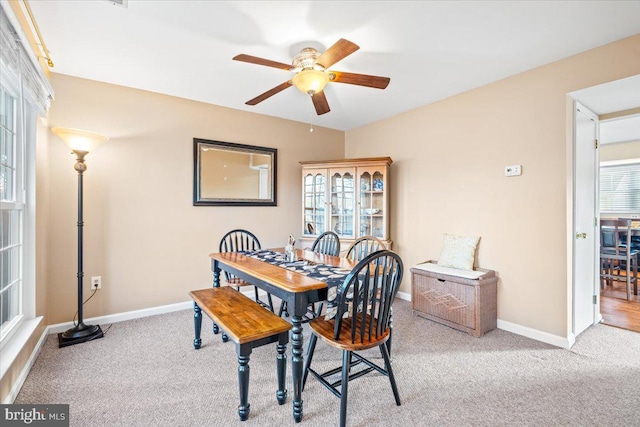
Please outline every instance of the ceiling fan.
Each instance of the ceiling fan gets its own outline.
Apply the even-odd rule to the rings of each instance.
[[[246,102],[247,105],[255,105],[292,86],[296,86],[302,92],[310,95],[318,116],[327,113],[331,110],[323,90],[327,82],[335,82],[384,89],[388,86],[391,78],[329,70],[331,66],[358,50],[359,46],[345,39],[341,39],[321,54],[314,48],[304,48],[293,60],[291,65],[244,54],[237,55],[232,59],[239,61],[272,67],[296,73],[293,78]]]

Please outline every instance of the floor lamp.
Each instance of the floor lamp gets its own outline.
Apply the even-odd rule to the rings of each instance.
[[[103,333],[99,325],[88,325],[84,323],[83,316],[83,279],[84,277],[83,266],[83,173],[87,169],[84,158],[91,151],[101,144],[107,141],[107,137],[91,132],[76,129],[56,127],[52,129],[52,132],[62,139],[71,149],[76,156],[76,162],[74,168],[78,174],[78,214],[77,229],[78,233],[77,244],[77,255],[78,259],[77,278],[77,288],[78,322],[74,327],[62,333],[58,333],[59,347],[64,347],[75,344],[81,343],[102,337]]]

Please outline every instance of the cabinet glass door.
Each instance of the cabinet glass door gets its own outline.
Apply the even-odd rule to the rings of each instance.
[[[385,224],[386,212],[384,212],[385,204],[385,183],[383,173],[379,171],[360,171],[359,179],[360,185],[359,216],[359,236],[371,235],[384,240],[386,235]]]
[[[343,237],[353,237],[355,232],[354,228],[355,216],[354,212],[355,196],[354,188],[355,178],[352,172],[331,171],[331,217],[330,226],[332,231]]]
[[[304,235],[319,235],[325,231],[326,218],[325,214],[326,202],[326,178],[324,173],[318,172],[306,174],[304,180],[304,222],[305,220],[304,231]]]

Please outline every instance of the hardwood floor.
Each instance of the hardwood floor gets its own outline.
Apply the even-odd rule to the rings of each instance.
[[[633,295],[633,286],[632,287],[631,301],[626,301],[626,283],[621,281],[613,281],[613,285],[606,286],[605,289],[601,289],[601,294],[600,309],[603,319],[602,323],[613,326],[640,332],[640,295]]]

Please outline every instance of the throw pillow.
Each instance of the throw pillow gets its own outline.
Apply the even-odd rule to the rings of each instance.
[[[479,237],[454,236],[456,235],[444,234],[444,243],[438,265],[445,267],[449,267],[463,270],[472,271],[473,269],[475,257],[475,252],[480,239]]]

